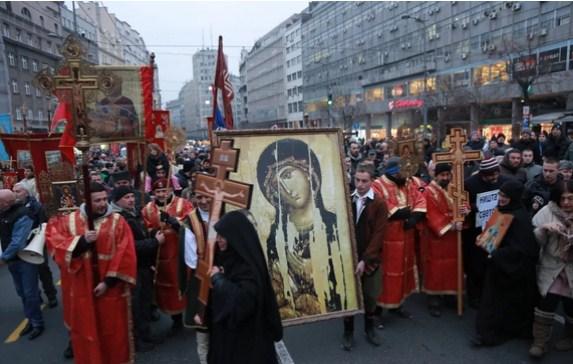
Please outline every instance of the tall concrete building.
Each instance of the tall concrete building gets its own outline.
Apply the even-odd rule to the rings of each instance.
[[[368,2],[352,2],[312,2],[309,6],[309,16],[302,24],[302,51],[305,113],[323,125],[331,124],[368,132],[366,136],[383,137],[391,133],[395,136],[399,130],[416,128],[426,119],[436,132],[443,135],[452,127],[463,127],[469,130],[480,130],[487,136],[501,132],[509,136],[519,130],[524,105],[528,103],[535,122],[545,129],[551,127],[541,115],[573,109],[572,63],[573,39],[572,16],[573,2]],[[534,80],[525,94],[517,82]],[[328,105],[329,94],[333,105]]]
[[[286,56],[286,72],[285,76],[287,99],[287,119],[288,125],[298,127],[303,126],[303,86],[302,47],[302,26],[303,14],[290,17],[290,21],[285,24],[286,31],[285,32],[284,41]]]
[[[2,27],[2,41],[4,45],[3,60],[0,78],[7,78],[0,84],[0,107],[9,112],[11,118],[13,130],[17,132],[30,131],[46,131],[48,127],[48,121],[55,107],[52,97],[46,95],[34,86],[35,75],[42,69],[54,70],[60,58],[58,52],[62,38],[62,30],[58,2],[0,2],[0,23]],[[9,94],[5,90],[7,85]]]
[[[182,116],[183,111],[183,107],[180,98],[167,102],[166,106],[166,110],[170,111],[170,119],[172,127],[180,128],[186,130],[187,128],[183,121],[184,120]]]
[[[217,49],[202,49],[193,54],[192,58],[193,74],[193,79],[196,89],[194,93],[195,97],[192,102],[198,112],[192,116],[191,124],[193,129],[203,129],[207,128],[206,121],[212,114],[212,87],[214,80],[217,56]]]
[[[105,6],[101,6],[99,2],[89,1],[91,2],[77,2],[78,8],[77,13],[88,21],[96,26],[96,37],[99,48],[98,59],[98,64],[105,65],[117,65],[124,64],[124,51],[122,45],[122,36],[120,32],[120,27],[117,23],[115,15],[111,14]]]

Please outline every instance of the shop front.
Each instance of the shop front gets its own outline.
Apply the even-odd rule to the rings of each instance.
[[[507,140],[511,137],[512,133],[512,123],[510,118],[494,118],[492,119],[483,119],[479,121],[480,129],[482,137],[489,140],[501,133],[505,135]]]

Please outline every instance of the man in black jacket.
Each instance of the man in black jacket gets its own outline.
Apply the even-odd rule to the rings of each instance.
[[[152,350],[156,341],[151,335],[150,323],[152,318],[150,316],[151,310],[154,274],[151,268],[155,263],[158,245],[164,242],[165,237],[161,231],[147,231],[139,210],[135,209],[135,198],[134,191],[129,186],[121,186],[113,190],[112,197],[113,197],[112,208],[126,219],[132,231],[134,237],[137,259],[137,282],[132,299],[132,309],[134,324],[134,331],[136,351],[143,352]]]
[[[523,197],[523,201],[526,208],[533,217],[539,210],[549,202],[550,198],[550,189],[563,179],[559,172],[559,161],[550,156],[545,158],[542,168],[542,173],[538,175],[532,180],[525,185],[525,189]]]

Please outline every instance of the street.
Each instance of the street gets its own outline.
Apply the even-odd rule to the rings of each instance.
[[[285,328],[284,333],[284,342],[293,362],[299,364],[325,363],[366,364],[382,363],[526,363],[530,362],[527,352],[529,344],[528,340],[514,340],[495,348],[472,348],[469,342],[473,329],[475,311],[470,309],[459,319],[453,307],[445,309],[441,318],[433,318],[426,312],[424,295],[415,295],[406,302],[406,307],[414,316],[412,320],[402,319],[392,315],[384,315],[384,329],[378,331],[382,338],[382,345],[376,349],[367,343],[362,333],[363,321],[361,316],[356,318],[355,348],[349,353],[341,349],[342,324],[339,319]],[[53,309],[44,308],[46,332],[32,343],[25,338],[18,338],[17,329],[23,328],[23,315],[20,302],[15,292],[8,269],[4,266],[0,268],[0,289],[2,296],[0,303],[0,362],[7,363],[30,364],[35,363],[48,364],[65,363],[62,353],[67,343],[67,334],[62,322],[62,304]],[[168,339],[151,352],[136,355],[136,362],[141,364],[184,363],[199,363],[195,351],[194,332],[186,329],[182,335]],[[572,353],[561,353],[552,351],[544,358],[543,363],[566,363],[572,361]],[[156,333],[167,332],[171,321],[164,315],[154,327]],[[553,340],[562,336],[563,325],[556,322]],[[54,275],[58,276],[58,270],[52,264]]]

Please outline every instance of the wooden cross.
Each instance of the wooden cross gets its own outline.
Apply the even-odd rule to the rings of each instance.
[[[449,152],[443,152],[433,153],[432,157],[434,164],[441,163],[452,163],[452,181],[448,186],[448,191],[455,202],[454,207],[454,221],[464,221],[464,217],[460,212],[460,207],[468,201],[468,195],[464,188],[464,162],[469,161],[477,161],[481,160],[481,152],[476,150],[466,151],[463,148],[466,143],[466,137],[463,132],[463,128],[453,128],[450,135],[448,136],[449,142],[451,148]]]
[[[453,212],[453,222],[463,222],[465,217],[461,214],[460,207],[468,202],[468,194],[464,188],[464,162],[467,161],[481,160],[481,151],[464,151],[463,148],[466,143],[466,137],[463,132],[463,128],[453,128],[450,135],[448,137],[451,148],[449,152],[445,152],[433,153],[432,158],[434,164],[441,163],[452,163],[452,181],[448,186],[448,192],[454,201]],[[458,260],[457,299],[458,316],[463,314],[463,269],[462,242],[461,231],[457,231],[457,256]]]
[[[213,263],[216,233],[214,226],[219,220],[224,202],[243,208],[249,209],[252,195],[252,185],[227,179],[229,172],[235,172],[238,165],[239,153],[239,149],[233,147],[233,140],[226,139],[221,141],[220,147],[216,147],[212,151],[211,165],[215,170],[215,176],[203,174],[197,175],[195,192],[212,198],[208,228],[207,245],[204,258],[199,261],[196,275],[201,283],[199,294],[199,300],[203,305],[207,305],[210,286],[210,280],[209,271],[211,270]]]

